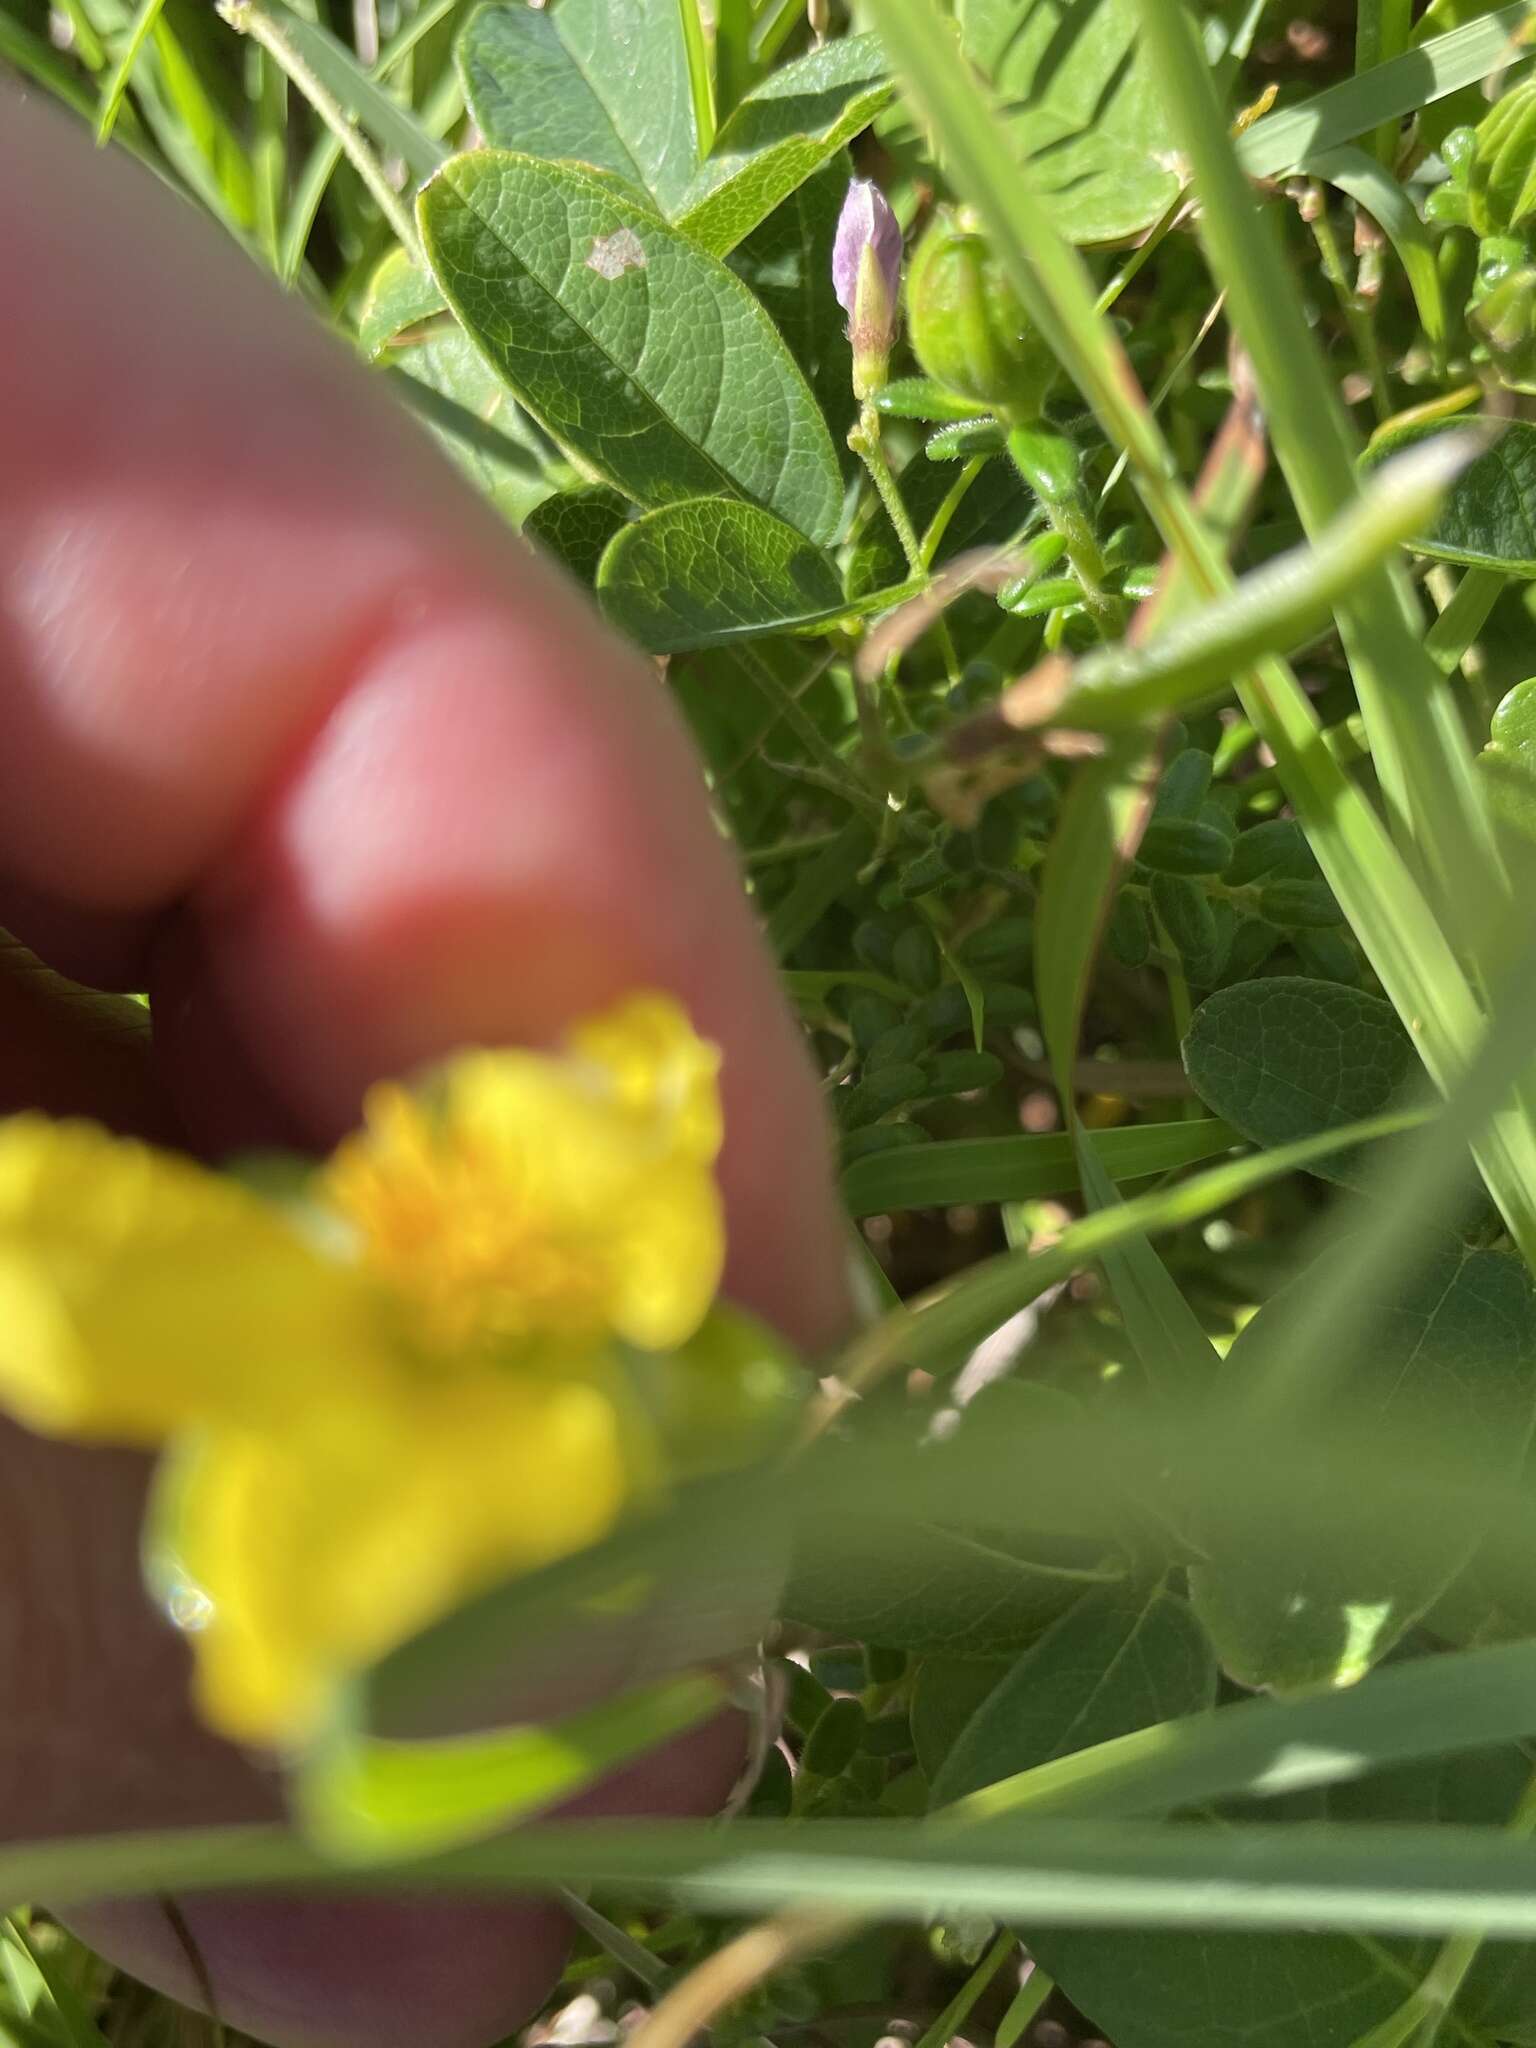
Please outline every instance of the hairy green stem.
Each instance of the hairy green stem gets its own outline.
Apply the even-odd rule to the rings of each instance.
[[[862,461],[874,485],[901,546],[909,569],[916,576],[925,570],[921,546],[886,457],[881,439],[879,413],[867,402],[861,409],[859,421],[848,435],[848,446]]]
[[[401,244],[416,262],[421,260],[415,226],[408,210],[390,183],[381,164],[351,118],[290,41],[277,19],[257,0],[218,0],[218,13],[232,28],[254,41],[271,56],[328,127],[384,215]]]

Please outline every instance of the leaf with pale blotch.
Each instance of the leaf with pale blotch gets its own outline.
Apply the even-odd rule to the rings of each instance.
[[[717,498],[699,498],[658,510],[620,529],[606,549],[596,577],[600,603],[610,622],[648,652],[667,653],[714,646],[818,623],[847,610],[837,571],[831,559],[792,527],[760,508]]]
[[[487,150],[455,157],[421,194],[418,205],[424,247],[445,296],[473,341],[531,415],[576,458],[643,507],[698,497],[730,497],[761,505],[818,544],[832,539],[841,511],[842,480],[827,428],[807,386],[767,315],[738,278],[604,176],[520,154]]]

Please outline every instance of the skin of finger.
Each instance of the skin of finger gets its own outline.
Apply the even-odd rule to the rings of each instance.
[[[673,987],[724,1047],[732,1291],[817,1348],[839,1333],[848,1316],[844,1264],[819,1103],[684,735],[652,671],[613,642],[580,595],[498,527],[381,387],[217,236],[121,159],[92,157],[55,117],[7,101],[0,137],[0,380],[13,397],[0,416],[0,703],[0,873],[82,910],[148,914],[190,898],[222,1011],[272,1090],[320,1141],[349,1124],[368,1080],[466,1041],[543,1039],[574,1014],[638,982]],[[195,1134],[200,1104],[180,1104]]]
[[[480,2048],[511,2033],[545,2001],[571,1947],[571,1924],[557,1908],[508,1904],[472,1894],[447,1901],[421,1896],[375,1898],[365,1903],[257,1895],[182,1898],[173,1917],[156,1901],[114,1902],[64,1915],[82,1938],[104,1953],[132,1953],[135,1973],[185,2004],[204,2005],[199,1972],[217,1984],[219,2012],[227,2024],[284,2048]],[[712,1810],[722,1805],[742,1767],[746,1739],[740,1716],[730,1712],[666,1745],[561,1810],[574,1817],[624,1817],[656,1811]]]

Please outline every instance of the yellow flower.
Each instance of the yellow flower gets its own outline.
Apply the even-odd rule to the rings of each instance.
[[[204,1715],[233,1738],[278,1745],[302,1742],[320,1726],[342,1680],[478,1589],[594,1542],[655,1478],[658,1453],[622,1364],[622,1345],[668,1354],[697,1334],[720,1282],[724,1232],[712,1168],[720,1140],[716,1057],[670,1000],[644,995],[573,1031],[560,1053],[467,1052],[412,1090],[389,1084],[369,1094],[363,1124],[317,1177],[312,1213],[282,1211],[233,1181],[92,1127],[25,1115],[0,1124],[0,1402],[36,1431],[81,1439],[171,1446],[159,1486],[160,1526],[174,1550],[172,1611],[190,1631]]]

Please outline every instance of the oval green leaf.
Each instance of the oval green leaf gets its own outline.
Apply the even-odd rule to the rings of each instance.
[[[828,430],[802,377],[764,310],[731,272],[601,175],[519,154],[486,150],[452,159],[417,201],[424,248],[447,300],[476,344],[521,402],[555,439],[637,503],[651,508],[699,496],[727,496],[762,505],[816,542],[831,540],[841,511],[842,480]]]
[[[468,106],[486,143],[550,160],[570,159],[611,172],[670,214],[695,176],[699,156],[680,12],[675,4],[655,6],[644,0],[559,0],[558,6],[536,7],[496,0],[471,12],[457,43],[457,60]]]
[[[607,547],[596,575],[599,600],[608,621],[650,653],[680,652],[787,630],[836,616],[847,609],[836,568],[828,556],[782,520],[758,507],[719,498],[699,498],[663,508],[619,529]]]
[[[1486,423],[1497,437],[1452,482],[1433,530],[1407,544],[1416,554],[1468,566],[1494,569],[1526,579],[1536,578],[1536,423],[1518,420]],[[1386,433],[1373,441],[1363,461],[1371,468],[1404,448],[1438,434],[1464,429],[1469,422],[1464,418],[1448,422],[1423,423]]]
[[[964,51],[995,87],[1018,151],[1040,193],[1049,199],[1057,231],[1076,244],[1118,240],[1150,226],[1172,202],[1181,187],[1178,172],[1168,159],[1168,120],[1139,51],[1137,0],[961,0],[959,11]]]
[[[1277,976],[1233,986],[1213,994],[1196,1010],[1183,1044],[1185,1068],[1200,1099],[1245,1137],[1268,1149],[1402,1107],[1403,1094],[1420,1071],[1412,1041],[1388,1002],[1357,989],[1297,976]],[[1364,1165],[1360,1152],[1342,1152],[1318,1163],[1314,1171],[1348,1185],[1360,1185]]]

